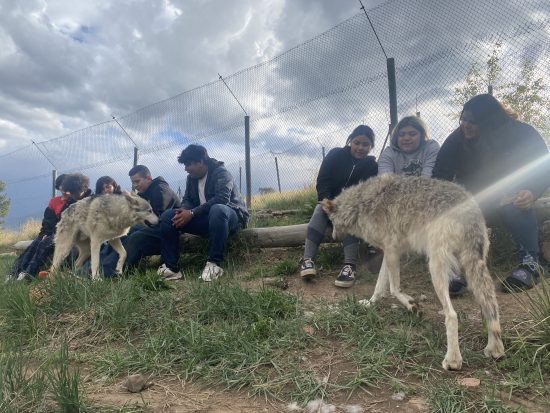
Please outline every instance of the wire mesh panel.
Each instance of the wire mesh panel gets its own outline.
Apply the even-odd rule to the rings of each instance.
[[[13,227],[29,216],[40,216],[51,193],[51,169],[61,172],[82,171],[90,176],[92,183],[101,175],[112,175],[125,189],[130,187],[128,171],[133,165],[134,148],[138,149],[139,163],[147,165],[155,176],[163,176],[175,190],[185,191],[186,172],[176,160],[182,149],[192,142],[204,145],[212,157],[224,161],[239,187],[245,193],[244,115],[250,116],[252,194],[270,190],[285,192],[313,185],[324,154],[333,148],[344,145],[348,135],[359,123],[371,126],[376,133],[375,156],[382,150],[390,122],[386,57],[395,58],[399,117],[418,113],[427,123],[434,138],[442,142],[457,125],[457,115],[468,96],[492,89],[494,95],[508,104],[542,132],[550,142],[550,2],[546,0],[391,0],[375,8],[356,15],[314,38],[270,60],[123,116],[61,137],[0,156],[2,171],[0,178],[7,183],[7,193],[12,202],[7,223]]]

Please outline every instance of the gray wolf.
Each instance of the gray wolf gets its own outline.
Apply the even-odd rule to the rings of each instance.
[[[134,194],[125,192],[121,195],[105,195],[89,197],[81,200],[70,206],[62,215],[57,227],[55,238],[55,249],[51,270],[55,270],[67,256],[75,244],[78,249],[79,254],[75,264],[78,269],[91,255],[91,270],[93,279],[98,279],[99,257],[100,246],[106,240],[120,256],[116,266],[116,271],[120,273],[127,255],[119,237],[126,234],[131,226],[139,223],[149,225],[154,225],[158,223],[158,218],[147,201]]]
[[[342,233],[354,235],[383,250],[385,255],[373,295],[369,300],[360,300],[363,305],[371,305],[385,295],[389,284],[390,293],[411,311],[419,309],[414,299],[400,290],[400,256],[408,250],[424,254],[429,258],[429,269],[433,286],[444,311],[447,339],[447,352],[442,363],[444,369],[460,370],[462,362],[458,338],[458,320],[449,295],[449,274],[462,270],[480,308],[488,329],[488,343],[484,351],[487,357],[500,358],[504,354],[499,317],[494,285],[487,268],[486,261],[489,245],[486,226],[480,209],[470,194],[454,183],[423,177],[408,177],[389,174],[371,179],[345,190],[336,199],[323,201],[322,205],[332,221],[335,235]]]

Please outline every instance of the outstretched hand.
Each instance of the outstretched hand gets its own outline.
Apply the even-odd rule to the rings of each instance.
[[[535,200],[533,193],[529,190],[520,190],[513,200],[512,203],[519,208],[525,209],[531,207],[533,204]]]

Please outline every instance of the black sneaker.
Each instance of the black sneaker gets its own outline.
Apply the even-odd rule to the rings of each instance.
[[[462,295],[466,292],[467,288],[467,282],[463,275],[453,275],[450,281],[449,286],[449,294],[451,298],[457,297]]]
[[[335,281],[335,286],[344,288],[348,288],[353,286],[355,282],[355,276],[356,274],[354,266],[346,264],[342,269],[337,277]]]
[[[522,291],[533,288],[539,281],[544,272],[543,268],[535,261],[525,262],[519,265],[503,282],[503,291],[507,292]]]
[[[317,274],[317,270],[315,269],[315,265],[313,260],[309,258],[305,258],[301,260],[300,273],[301,277],[304,279],[310,279],[314,278]]]

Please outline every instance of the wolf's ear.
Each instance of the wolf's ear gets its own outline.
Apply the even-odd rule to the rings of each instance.
[[[127,191],[123,191],[122,194],[130,203],[136,203],[136,196],[133,194]]]
[[[330,214],[334,213],[337,211],[337,207],[336,203],[332,200],[327,199],[323,199],[320,204],[321,204],[322,208],[323,209],[325,213]]]

